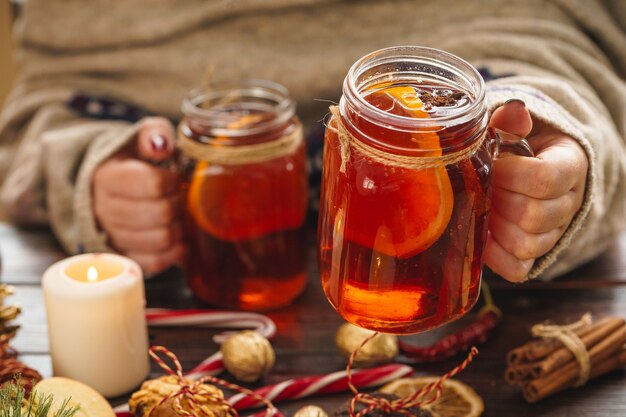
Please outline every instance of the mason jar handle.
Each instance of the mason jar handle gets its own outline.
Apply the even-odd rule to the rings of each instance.
[[[511,154],[519,156],[534,157],[534,153],[528,142],[524,138],[498,129],[489,127],[487,131],[490,139],[495,145],[494,158],[498,158],[503,154]]]

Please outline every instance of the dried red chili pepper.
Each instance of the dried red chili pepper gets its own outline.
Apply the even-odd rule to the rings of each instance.
[[[477,318],[470,324],[460,331],[446,336],[430,346],[415,346],[401,340],[399,342],[400,351],[407,357],[416,362],[433,362],[443,360],[453,356],[460,352],[465,351],[475,345],[485,342],[499,322],[502,315],[501,311],[494,305],[487,283],[483,283],[482,290],[485,301],[485,305],[480,311]]]

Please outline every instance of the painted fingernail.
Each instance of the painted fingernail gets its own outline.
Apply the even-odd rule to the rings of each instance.
[[[512,103],[520,104],[522,107],[526,107],[526,105],[524,101],[520,99],[516,98],[512,98],[504,102],[504,106],[505,105]]]
[[[168,144],[166,138],[162,135],[158,133],[156,133],[151,135],[150,140],[151,146],[154,151],[159,152],[163,152],[167,150],[168,146]]]

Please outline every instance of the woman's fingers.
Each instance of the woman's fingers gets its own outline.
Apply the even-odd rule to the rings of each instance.
[[[160,117],[151,117],[144,120],[141,128],[138,134],[137,147],[138,156],[142,159],[153,161],[161,161],[167,159],[172,156],[175,148],[175,134],[173,126],[167,119]]]
[[[497,213],[507,220],[516,224],[523,231],[529,233],[544,233],[549,231],[569,224],[572,218],[576,208],[579,203],[576,193],[570,191],[559,197],[552,199],[545,200],[535,199],[522,194],[509,191],[498,187],[494,187],[492,197],[493,206]]]
[[[180,209],[178,196],[174,194],[154,199],[129,199],[109,194],[106,190],[95,190],[95,199],[96,203],[94,208],[96,216],[106,229],[113,228],[125,228],[131,231],[150,229],[167,226],[171,225],[179,216]]]
[[[180,262],[184,258],[186,251],[185,247],[182,243],[178,243],[163,251],[155,252],[156,251],[144,252],[135,250],[126,252],[125,254],[136,261],[142,268],[146,275],[153,275],[163,271],[171,266]]]
[[[586,156],[577,152],[572,147],[549,148],[544,150],[534,158],[528,158],[513,156],[496,160],[494,164],[494,185],[498,187],[534,198],[546,200],[559,197],[584,182],[587,172]]]
[[[178,174],[171,170],[156,166],[150,162],[167,160],[174,154],[174,128],[168,120],[160,117],[143,119],[134,149],[127,149],[102,163],[95,171],[92,180],[94,214],[101,228],[106,232],[112,247],[137,261],[147,274],[155,274],[180,261],[185,251],[182,239],[178,197],[179,183]]]
[[[532,134],[528,139],[537,157],[532,158],[513,156],[497,159],[494,163],[492,206],[489,223],[489,235],[484,256],[486,264],[495,272],[509,280],[517,282],[525,279],[531,268],[535,259],[549,252],[559,240],[581,206],[583,199],[588,163],[586,154],[576,140],[545,124],[539,123],[533,127],[533,121],[523,102],[514,99],[495,110],[490,120],[491,126],[522,137]]]
[[[577,142],[567,136],[559,134],[537,152],[535,158],[527,158],[514,156],[497,160],[494,164],[495,175],[494,180],[495,186],[538,199],[552,199],[557,198],[571,190],[584,187],[588,166],[587,158],[585,153]]]
[[[484,260],[487,266],[494,272],[509,281],[514,282],[520,282],[525,281],[529,272],[533,265],[534,260],[521,260],[517,258],[504,249],[496,240],[489,236],[486,245],[484,253]]]
[[[160,252],[169,248],[182,241],[182,227],[179,221],[170,225],[141,230],[132,230],[127,228],[115,226],[111,228],[109,235],[112,246],[116,249],[123,252],[133,251],[142,252]]]
[[[524,102],[518,99],[514,99],[507,102],[495,110],[490,120],[490,125],[504,131],[524,138],[531,132],[533,125],[532,119],[530,114],[526,108]]]
[[[492,238],[506,251],[517,259],[522,261],[533,260],[547,253],[556,243],[564,232],[564,227],[555,228],[547,232],[541,233],[528,233],[523,230],[516,224],[507,220],[496,212],[491,212],[489,222],[489,228]]]
[[[111,195],[133,199],[152,199],[174,193],[178,188],[178,174],[170,170],[152,165],[146,162],[133,158],[114,158],[105,162],[98,168],[94,174],[94,185],[96,190],[101,189],[105,190]]]

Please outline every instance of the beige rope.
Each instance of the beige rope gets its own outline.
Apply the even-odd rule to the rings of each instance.
[[[425,169],[455,164],[470,157],[481,147],[485,140],[486,134],[468,147],[453,153],[443,155],[421,157],[396,155],[385,152],[365,144],[350,134],[346,129],[341,120],[337,106],[331,106],[330,111],[332,115],[331,119],[328,124],[327,128],[337,133],[340,143],[341,161],[340,172],[345,173],[347,162],[349,161],[351,150],[354,149],[376,162],[386,165],[396,167],[412,169]],[[332,126],[334,121],[337,127]]]
[[[579,337],[573,332],[583,327],[590,325],[592,321],[591,314],[586,313],[576,322],[566,325],[559,325],[537,324],[532,327],[531,331],[533,336],[551,339],[555,339],[561,342],[567,349],[571,351],[579,365],[579,374],[576,386],[580,386],[585,384],[589,378],[590,370],[590,357],[585,345]]]
[[[229,146],[214,146],[201,143],[189,137],[182,132],[180,125],[178,131],[178,148],[186,155],[197,160],[205,161],[225,165],[239,165],[244,164],[259,163],[267,161],[292,154],[301,144],[303,140],[303,132],[302,127],[299,123],[296,128],[291,133],[271,141],[251,145]]]

